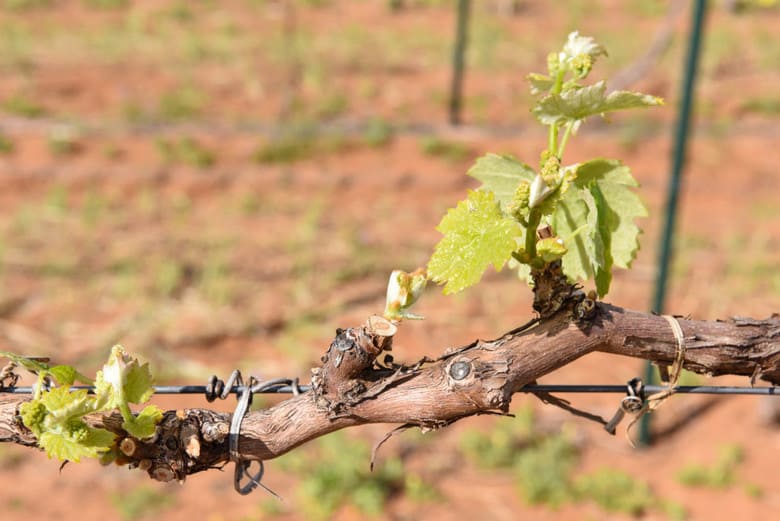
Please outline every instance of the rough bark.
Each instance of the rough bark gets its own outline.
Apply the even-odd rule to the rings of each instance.
[[[663,365],[673,363],[678,349],[674,334],[665,318],[581,299],[578,303],[565,307],[553,315],[524,325],[494,340],[480,340],[411,365],[396,364],[386,354],[381,364],[378,358],[392,348],[393,327],[379,320],[358,328],[340,330],[318,367],[312,370],[312,391],[289,399],[269,409],[248,414],[243,422],[238,446],[244,459],[269,460],[321,435],[346,427],[370,423],[414,425],[426,429],[436,429],[471,415],[508,411],[512,395],[537,379],[589,353],[597,351],[649,360]],[[733,374],[780,385],[780,315],[764,320],[737,318],[726,321],[701,321],[679,318],[686,345],[684,368],[709,375]],[[146,443],[119,436],[120,462],[139,467],[158,480],[184,479],[188,475],[227,462],[230,415],[197,408],[167,412],[154,442]],[[24,397],[0,394],[0,440],[34,446],[35,440],[15,416]],[[121,434],[120,421],[115,417],[92,417],[91,421]]]

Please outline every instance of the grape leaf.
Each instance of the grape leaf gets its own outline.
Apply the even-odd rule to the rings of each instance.
[[[554,232],[564,240],[567,250],[562,259],[564,272],[572,281],[594,278],[599,295],[603,296],[608,292],[611,282],[613,266],[629,268],[639,246],[638,239],[640,229],[634,222],[634,218],[647,216],[646,209],[632,189],[638,185],[626,166],[615,160],[597,159],[577,166],[573,180],[560,198],[552,218]]]
[[[73,367],[65,365],[61,365],[51,366],[44,362],[27,357],[4,351],[0,351],[0,356],[6,357],[29,371],[40,374],[46,375],[50,375],[61,385],[71,386],[76,380],[86,384],[93,384],[92,380],[80,373]]]
[[[506,209],[513,197],[518,186],[521,181],[532,182],[536,174],[531,167],[508,155],[500,155],[491,153],[479,158],[469,170],[467,174],[483,182],[480,188],[494,193],[496,199],[500,202],[502,209]]]
[[[611,238],[609,249],[615,266],[628,269],[634,259],[639,248],[638,237],[641,231],[634,221],[638,218],[648,216],[647,210],[637,194],[630,189],[638,186],[628,167],[617,160],[597,159],[578,165],[574,183],[580,186],[585,186],[592,182],[598,185],[603,203],[599,210],[605,217],[604,224]]]
[[[60,422],[67,422],[79,418],[96,410],[94,400],[89,396],[86,389],[81,389],[72,391],[67,387],[57,387],[43,393],[39,401],[46,407],[48,414],[46,421]]]
[[[95,390],[102,407],[111,408],[117,407],[121,408],[129,403],[142,403],[148,400],[154,392],[152,376],[148,364],[140,365],[137,359],[130,357],[120,345],[113,347],[108,361],[97,375],[95,383]]]
[[[88,457],[95,458],[110,448],[114,440],[114,434],[103,429],[94,429],[81,422],[73,426],[73,430],[69,431],[56,429],[48,430],[38,437],[38,443],[46,452],[49,458],[56,458],[62,461],[68,460],[78,463],[82,457]]]
[[[66,365],[56,365],[48,368],[48,371],[60,385],[71,386],[75,381],[79,381],[85,384],[91,385],[93,381],[76,370],[74,367]]]
[[[596,204],[590,192],[572,184],[563,193],[558,200],[551,218],[552,226],[556,235],[563,240],[566,250],[562,257],[562,269],[571,281],[586,280],[594,276],[599,266],[603,265],[604,253],[604,246],[599,233]]]
[[[531,94],[536,95],[549,91],[554,86],[554,80],[550,76],[537,73],[531,73],[526,76],[526,80],[529,82]]]
[[[448,211],[437,228],[444,236],[437,245],[428,265],[429,277],[437,283],[445,283],[444,294],[456,293],[478,282],[486,268],[491,264],[497,270],[501,269],[523,238],[523,230],[514,220],[503,215],[492,191],[469,191],[467,200],[459,202],[457,207]]]
[[[541,123],[547,125],[559,125],[569,122],[575,122],[580,121],[590,116],[618,110],[659,105],[663,104],[663,99],[654,96],[627,91],[616,91],[606,94],[606,82],[600,81],[595,84],[567,91],[560,94],[549,94],[536,103],[532,110],[534,114]]]
[[[154,380],[148,364],[139,365],[138,361],[134,359],[128,367],[124,391],[126,400],[130,403],[140,404],[148,401],[154,392]]]
[[[131,420],[123,422],[122,427],[132,436],[138,439],[143,440],[149,438],[154,435],[157,423],[162,419],[163,413],[159,407],[151,405],[146,407]]]

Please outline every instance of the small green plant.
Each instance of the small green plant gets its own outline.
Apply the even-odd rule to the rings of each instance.
[[[566,434],[559,434],[545,437],[540,440],[532,447],[519,453],[515,465],[515,476],[520,487],[521,494],[527,503],[534,505],[543,504],[556,508],[567,502],[571,501],[574,497],[571,481],[571,473],[578,461],[578,451]]]
[[[535,429],[535,420],[533,410],[529,407],[523,407],[516,412],[516,418],[499,421],[487,434],[474,430],[469,430],[464,433],[460,441],[460,449],[468,459],[474,462],[480,467],[488,469],[511,468],[515,466],[517,457],[524,448],[531,446],[540,435]]]
[[[363,134],[363,142],[370,147],[380,147],[389,143],[393,137],[393,128],[384,120],[382,118],[374,117],[369,120]]]
[[[158,106],[158,112],[161,118],[169,120],[182,120],[191,119],[199,116],[207,102],[206,96],[203,92],[196,88],[191,86],[183,86],[164,93],[160,98]]]
[[[84,5],[90,8],[107,10],[118,9],[126,7],[129,5],[129,0],[83,0]]]
[[[177,141],[172,141],[161,139],[157,140],[156,144],[159,154],[166,163],[180,163],[203,169],[208,168],[214,164],[216,160],[216,154],[202,145],[198,140],[190,137],[184,137]]]
[[[657,501],[649,486],[626,472],[604,468],[587,475],[582,476],[576,479],[574,486],[576,493],[579,498],[592,500],[606,511],[622,513],[637,516],[643,513],[655,505]]]
[[[434,136],[424,137],[420,143],[420,148],[423,153],[430,156],[442,158],[452,162],[459,162],[464,160],[469,156],[470,152],[469,148],[465,145],[461,143],[451,141],[447,141]]]
[[[253,155],[254,160],[259,163],[288,163],[300,160],[304,158],[310,154],[311,146],[309,141],[291,141],[285,140],[283,141],[271,142],[259,148]]]
[[[4,135],[0,133],[0,155],[7,155],[13,153],[15,148],[12,140]]]
[[[442,493],[433,485],[424,479],[419,475],[414,473],[408,473],[405,478],[404,483],[404,493],[406,497],[415,502],[419,503],[423,503],[439,501],[443,499]]]
[[[326,119],[338,117],[347,111],[349,107],[349,100],[342,94],[338,93],[336,94],[332,94],[322,99],[315,109],[317,117]]]
[[[306,456],[301,453],[291,454],[280,459],[280,464],[303,475],[296,494],[306,518],[320,520],[329,519],[340,506],[349,503],[354,505],[363,513],[369,515],[377,515],[381,513],[387,500],[390,496],[403,490],[406,486],[402,462],[397,458],[390,458],[383,461],[372,471],[368,468],[369,450],[366,444],[349,438],[339,431],[318,440],[315,454]],[[411,484],[419,490],[424,487],[419,484]]]
[[[532,110],[539,122],[548,127],[548,147],[542,152],[538,171],[512,157],[490,154],[478,159],[468,174],[483,182],[480,190],[470,192],[467,199],[446,214],[437,228],[443,235],[428,264],[428,274],[433,281],[444,284],[444,293],[456,293],[478,282],[489,265],[498,270],[508,263],[517,269],[520,277],[532,282],[534,270],[541,270],[559,260],[569,282],[594,279],[598,294],[603,297],[609,290],[613,266],[628,268],[638,248],[639,229],[633,222],[635,218],[645,216],[647,211],[632,189],[637,185],[628,168],[617,160],[597,159],[570,165],[562,164],[567,142],[587,118],[623,109],[660,105],[662,100],[653,96],[625,91],[607,92],[605,80],[589,85],[583,84],[597,58],[607,53],[594,39],[572,32],[561,52],[549,54],[547,74],[532,73],[527,77],[533,93],[538,99]],[[536,233],[542,227],[547,227],[549,232],[541,236]]]
[[[49,7],[54,4],[54,0],[5,0],[4,5],[5,9],[20,11]]]
[[[111,495],[111,501],[122,519],[127,521],[140,519],[158,513],[171,507],[175,504],[175,498],[168,492],[157,490],[147,485],[141,485],[129,491],[123,491],[120,493],[115,493]]]
[[[262,164],[281,164],[294,162],[320,155],[342,151],[352,145],[343,134],[337,133],[324,136],[317,135],[315,131],[307,126],[300,127],[287,130],[278,137],[271,140],[257,148],[253,155],[255,161]]]
[[[771,116],[777,116],[780,112],[780,97],[755,97],[757,98],[752,98],[745,101],[740,105],[740,109],[745,112],[760,114]]]
[[[482,434],[476,431],[467,431],[461,440],[461,451],[471,460],[481,467],[491,469],[507,469],[511,470],[518,484],[520,492],[525,501],[530,504],[543,504],[556,508],[575,499],[570,475],[579,460],[578,451],[567,432],[553,434],[539,430],[536,425],[533,410],[529,407],[518,410],[517,419],[498,422],[490,432]]]
[[[9,97],[3,102],[2,107],[5,112],[11,114],[28,118],[36,118],[44,116],[47,111],[43,106],[37,103],[24,94],[17,93]]]
[[[728,488],[736,483],[736,472],[737,468],[744,458],[744,451],[742,447],[738,445],[729,445],[721,448],[719,456],[715,464],[711,466],[707,466],[698,464],[689,464],[683,467],[678,473],[677,477],[679,482],[685,486],[694,487],[702,487],[720,489]]]

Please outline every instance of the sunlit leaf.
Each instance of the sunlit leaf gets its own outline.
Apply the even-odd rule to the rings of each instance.
[[[562,259],[564,272],[573,281],[595,278],[597,292],[603,296],[608,292],[612,277],[612,266],[628,268],[634,258],[639,247],[638,238],[640,230],[633,220],[647,215],[646,209],[632,189],[637,185],[627,166],[615,160],[598,159],[578,165],[572,181],[559,200],[552,218],[553,228],[556,234],[564,240],[567,250]]]
[[[437,228],[444,236],[438,244],[428,264],[429,277],[437,283],[446,283],[444,294],[455,293],[479,281],[484,271],[491,265],[497,270],[501,269],[517,248],[523,236],[523,230],[514,220],[503,215],[493,193],[488,191],[470,191],[467,200],[460,202],[457,207],[448,211]]]
[[[616,91],[606,94],[606,82],[600,81],[595,84],[567,91],[560,94],[549,94],[536,103],[532,111],[540,122],[546,125],[560,125],[565,123],[581,121],[589,116],[625,109],[654,106],[663,104],[663,99],[650,95],[626,91]]]
[[[521,181],[532,182],[536,174],[531,167],[508,155],[500,155],[491,153],[479,158],[469,170],[467,174],[483,182],[481,189],[493,192],[497,201],[499,201],[504,210],[511,201],[517,188]]]
[[[156,426],[162,418],[163,414],[162,410],[158,406],[151,405],[146,407],[137,415],[132,420],[123,422],[122,427],[132,436],[142,440],[150,437],[154,435]]]

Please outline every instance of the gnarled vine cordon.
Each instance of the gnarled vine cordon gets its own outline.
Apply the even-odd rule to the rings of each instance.
[[[362,327],[339,330],[320,367],[313,369],[313,391],[293,397],[265,410],[249,413],[242,424],[240,445],[243,458],[268,461],[316,438],[344,427],[372,423],[402,424],[434,430],[475,414],[508,412],[512,395],[531,382],[591,352],[598,351],[650,360],[660,364],[672,364],[677,353],[676,338],[663,317],[623,309],[596,302],[588,319],[579,318],[575,304],[488,342],[481,340],[447,352],[435,359],[425,358],[413,364],[398,364],[389,355],[395,326],[375,316]],[[121,427],[122,419],[118,414],[88,417],[90,423],[118,433],[121,456],[116,462],[140,468],[156,480],[184,480],[187,475],[217,467],[227,462],[230,415],[199,408],[166,412],[154,439],[145,442],[128,437]],[[713,375],[729,374],[742,375],[776,385],[780,383],[780,316],[774,315],[767,320],[737,319],[726,321],[703,321],[679,319],[686,343],[684,366],[691,371]],[[26,399],[15,395],[0,395],[0,440],[32,446],[36,442],[17,417],[18,406]]]

